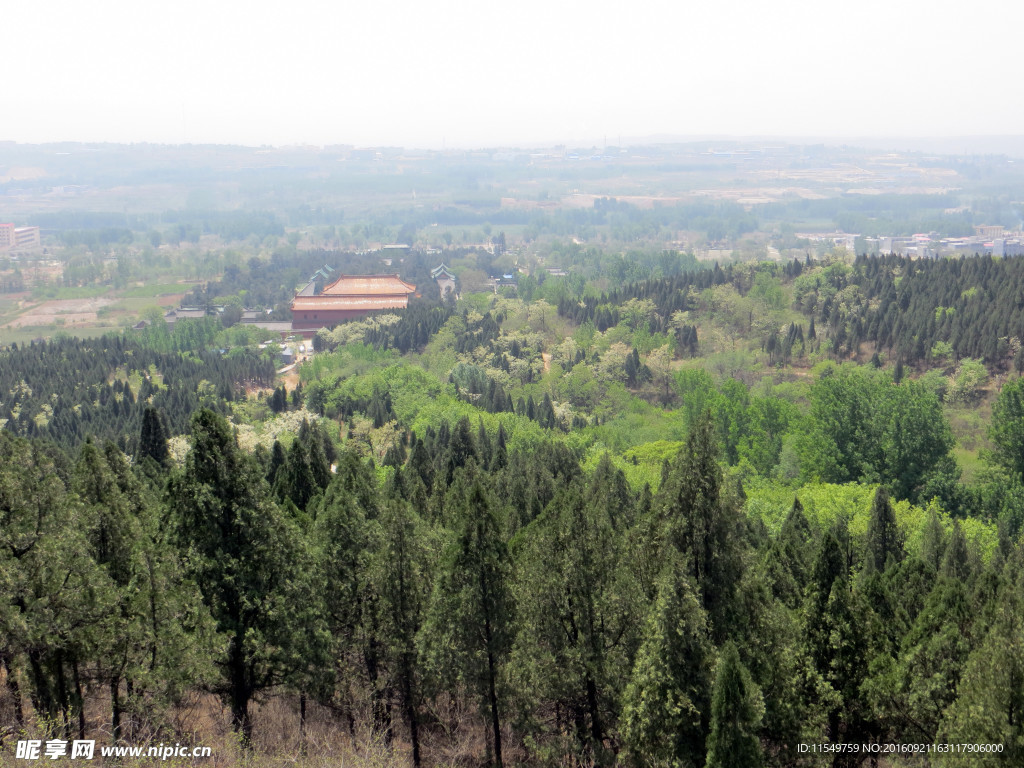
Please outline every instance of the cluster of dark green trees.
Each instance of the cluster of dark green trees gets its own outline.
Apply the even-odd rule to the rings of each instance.
[[[406,743],[414,764],[426,763],[462,717],[484,729],[493,763],[563,764],[569,758],[634,766],[856,765],[862,754],[801,755],[799,743],[982,742],[1004,745],[996,764],[1017,765],[1024,757],[1024,703],[1019,694],[1024,665],[1024,556],[1017,540],[1004,534],[995,552],[985,553],[933,515],[919,543],[908,548],[884,486],[876,494],[867,533],[855,536],[843,521],[814,526],[797,501],[777,533],[743,512],[743,489],[723,476],[715,427],[707,415],[697,419],[682,450],[664,465],[660,488],[633,490],[607,457],[586,473],[570,449],[553,440],[511,452],[503,428],[492,434],[465,419],[406,437],[381,468],[335,445],[321,425],[305,424],[289,446],[248,455],[222,416],[203,408],[190,421],[191,448],[181,467],[170,467],[160,446],[161,418],[146,410],[145,449],[131,462],[113,443],[84,442],[73,462],[50,443],[0,433],[0,659],[17,720],[25,720],[27,704],[65,732],[85,732],[84,702],[92,696],[108,702],[116,738],[166,733],[171,707],[190,691],[220,693],[245,740],[252,736],[251,704],[257,697],[279,691],[319,703],[340,717]],[[994,435],[1007,471],[1024,482],[1017,455],[1024,384],[1001,398]]]
[[[634,282],[601,296],[563,297],[558,303],[559,314],[578,323],[591,322],[602,332],[620,322],[618,308],[630,298],[651,299],[658,310],[649,323],[650,333],[665,332],[673,312],[694,309],[687,293],[729,283],[742,295],[748,295],[758,274],[798,281],[794,306],[806,314],[811,322],[807,342],[818,337],[829,340],[838,357],[858,356],[864,343],[904,364],[924,364],[930,361],[936,343],[949,344],[953,359],[979,358],[991,367],[1005,370],[1012,361],[1018,373],[1024,369],[1024,356],[1018,355],[1024,334],[1024,316],[1020,298],[1024,289],[1024,261],[1015,258],[999,259],[988,256],[961,259],[915,260],[897,255],[879,256],[861,255],[852,266],[795,261],[785,265],[759,265],[755,271],[730,266],[686,272],[675,276]],[[804,343],[802,326],[794,326],[785,336],[775,330],[763,340],[772,362],[787,362],[793,346]],[[696,354],[689,349],[689,331],[677,331],[677,354]],[[805,274],[808,267],[824,266],[814,274]]]
[[[438,332],[455,312],[454,302],[434,303],[424,300],[413,299],[397,324],[368,330],[364,342],[378,349],[395,349],[402,353],[424,347],[432,336]],[[436,283],[431,279],[430,283],[437,289]],[[314,337],[314,343],[318,341],[319,337]]]
[[[205,405],[227,415],[229,402],[244,394],[245,387],[266,388],[274,383],[275,369],[272,359],[242,348],[223,355],[217,350],[194,351],[186,355],[147,344],[147,337],[132,338],[121,335],[108,335],[98,339],[56,338],[50,341],[0,349],[0,422],[5,430],[21,436],[45,438],[73,451],[88,437],[112,441],[129,454],[135,454],[146,404],[160,409],[171,435],[186,433],[192,412]],[[127,383],[130,378],[137,379],[136,391]],[[175,334],[186,333],[187,329],[176,329]]]
[[[1018,258],[997,259],[987,255],[960,259],[918,260],[892,255],[858,257],[852,271],[829,271],[826,289],[819,292],[820,301],[811,310],[838,350],[856,353],[861,343],[868,342],[889,353],[891,359],[917,364],[926,362],[937,342],[949,344],[956,358],[981,358],[991,367],[1003,369],[1013,360],[1019,372],[1024,366],[1024,357],[1015,358],[1024,335],[1024,312],[1020,296],[1024,295],[1024,261]]]
[[[566,298],[557,303],[559,315],[570,319],[577,324],[592,322],[598,330],[602,332],[618,324],[620,318],[617,308],[630,299],[648,299],[654,302],[659,316],[651,320],[650,333],[664,332],[672,313],[694,308],[687,298],[687,294],[690,289],[701,291],[716,285],[732,283],[745,294],[750,287],[744,279],[746,272],[735,270],[731,265],[723,268],[716,263],[713,268],[687,271],[674,276],[631,283],[601,296],[584,296],[578,300]]]

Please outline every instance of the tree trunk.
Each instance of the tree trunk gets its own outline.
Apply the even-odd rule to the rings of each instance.
[[[300,717],[299,732],[300,748],[301,754],[306,755],[306,749],[305,733],[306,729],[306,714],[307,698],[305,692],[301,692],[300,695],[299,705],[300,709]]]
[[[11,665],[11,661],[9,655],[4,655],[3,660],[3,664],[6,674],[6,685],[14,702],[15,714],[15,721],[20,731],[24,724],[24,714],[19,683]]]
[[[127,722],[127,726],[125,735],[128,741],[134,740],[136,729],[136,723],[134,710],[130,709],[128,713]],[[126,680],[126,698],[130,703],[134,695],[134,683],[130,678]]]
[[[64,659],[62,651],[58,651],[53,664],[56,674],[57,696],[61,714],[61,719],[65,736],[70,735],[71,731],[71,695],[68,686],[64,666]]]
[[[240,736],[243,748],[247,750],[251,747],[252,727],[249,712],[251,693],[246,673],[246,667],[243,649],[243,637],[236,635],[233,639],[229,652],[229,662],[231,686],[230,694],[232,717],[232,726]]]
[[[405,705],[405,713],[409,722],[414,768],[420,768],[421,762],[418,728],[418,717],[414,699],[413,700],[411,661],[406,657],[403,662],[403,697]]]
[[[381,732],[386,744],[390,744],[391,740],[390,705],[386,691],[382,689],[380,669],[380,660],[377,640],[371,640],[364,650],[364,660],[366,664],[371,693],[371,705],[374,728]]]
[[[121,729],[120,680],[116,677],[111,679],[110,684],[111,705],[112,713],[112,737],[115,744],[120,742],[122,736]]]
[[[588,672],[586,680],[588,707],[590,711],[591,727],[591,735],[594,742],[595,749],[600,750],[603,743],[603,730],[598,705],[597,686],[592,676]]]
[[[492,645],[492,637],[490,619],[489,614],[485,620],[485,635],[487,647],[488,674],[489,696],[495,756],[495,763],[499,768],[503,766],[502,757],[500,723],[496,690],[496,668]]]
[[[72,665],[73,681],[75,689],[75,704],[78,714],[78,726],[79,740],[85,740],[86,726],[84,710],[84,698],[81,684],[81,680],[77,660],[73,660]]]
[[[248,707],[249,703],[249,697],[237,689],[233,689],[231,696],[232,725],[235,730],[240,736],[243,748],[247,750],[251,749],[252,733],[252,726]]]
[[[41,656],[38,650],[33,649],[28,652],[29,663],[33,684],[31,695],[33,707],[37,713],[42,713],[52,722],[56,717],[56,706],[49,682],[43,669]]]

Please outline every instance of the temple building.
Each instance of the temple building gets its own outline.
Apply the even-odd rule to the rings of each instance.
[[[342,275],[313,296],[304,291],[295,297],[291,305],[293,330],[309,333],[324,327],[331,327],[343,321],[361,317],[374,312],[402,309],[407,307],[410,295],[416,294],[416,287],[401,280],[397,274],[376,275]]]
[[[432,278],[437,282],[442,298],[448,293],[456,294],[456,277],[443,262],[431,271]]]

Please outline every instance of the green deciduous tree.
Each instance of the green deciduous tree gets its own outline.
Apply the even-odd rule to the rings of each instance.
[[[993,407],[991,424],[989,430],[990,437],[994,445],[993,457],[997,463],[1004,467],[1019,482],[1024,482],[1024,377],[1019,377],[1004,385]]]
[[[915,499],[929,487],[947,485],[949,476],[956,480],[956,467],[949,454],[954,442],[937,397],[920,383],[907,380],[895,386],[886,373],[867,368],[843,366],[818,379],[812,387],[809,428],[802,442],[803,470],[806,476],[832,482],[882,482],[888,485],[897,499]]]

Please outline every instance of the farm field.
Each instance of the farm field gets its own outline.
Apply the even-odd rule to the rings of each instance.
[[[83,293],[99,293],[75,298],[38,299],[27,293],[0,297],[0,344],[20,343],[41,337],[45,338],[61,331],[84,337],[89,337],[128,326],[140,319],[148,309],[157,308],[163,311],[180,303],[189,285],[180,283],[163,283],[151,286],[135,287],[119,291],[108,288],[102,293],[77,291]]]

